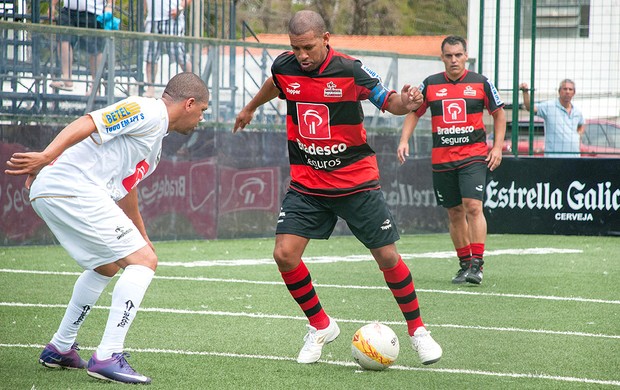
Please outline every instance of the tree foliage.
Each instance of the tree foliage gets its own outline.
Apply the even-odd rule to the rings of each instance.
[[[336,34],[359,35],[440,35],[453,34],[465,36],[467,31],[467,0],[408,0],[404,1],[384,0],[237,0],[237,14],[240,20],[244,20],[256,33],[286,33],[288,21],[293,13],[302,9],[312,9],[321,14],[325,20],[329,32]]]

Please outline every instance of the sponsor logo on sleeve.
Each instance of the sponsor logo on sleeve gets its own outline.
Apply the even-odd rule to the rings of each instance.
[[[381,78],[378,73],[364,65],[362,65],[361,68],[364,71],[371,77],[379,80],[379,82],[382,82]]]
[[[113,110],[105,111],[101,114],[103,123],[105,127],[105,131],[108,133],[112,133],[121,129],[132,123],[144,119],[144,115],[141,111],[139,104],[135,102],[127,101],[115,106]]]
[[[488,85],[489,83],[490,88],[495,104],[499,106],[504,104],[504,102],[502,101],[498,91],[497,90],[490,80],[487,80]]]

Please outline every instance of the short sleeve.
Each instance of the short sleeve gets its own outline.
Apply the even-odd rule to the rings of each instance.
[[[554,101],[545,101],[535,105],[536,109],[536,116],[546,119],[548,115],[549,111],[550,104],[554,104]]]
[[[356,85],[359,91],[358,95],[361,100],[368,99],[374,106],[383,111],[384,110],[390,95],[396,91],[389,89],[383,85],[381,78],[378,73],[364,65],[357,59],[353,64],[353,71]]]
[[[93,137],[94,142],[99,143],[104,143],[119,135],[128,134],[137,136],[142,135],[146,135],[153,131],[158,129],[161,122],[161,115],[153,114],[153,106],[160,110],[162,102],[151,99],[131,97],[98,110],[93,111],[89,114],[93,120],[98,130],[98,137]]]
[[[494,85],[490,80],[485,78],[484,89],[487,97],[488,103],[488,112],[491,114],[504,106],[504,102],[502,100],[498,91]]]

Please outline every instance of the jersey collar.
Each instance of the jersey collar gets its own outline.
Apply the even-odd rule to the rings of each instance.
[[[333,56],[334,50],[330,47],[332,46],[327,45],[328,52],[326,57],[324,61],[321,65],[318,70],[318,73],[321,74],[325,69],[329,63],[330,63]]]
[[[468,70],[466,69],[465,69],[463,74],[459,79],[455,80],[451,80],[448,75],[447,72],[444,72],[444,76],[447,82],[455,83],[458,82],[462,81],[466,76],[468,74]]]

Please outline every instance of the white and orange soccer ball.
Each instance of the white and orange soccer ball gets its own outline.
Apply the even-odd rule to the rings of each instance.
[[[354,360],[363,368],[367,370],[384,370],[395,362],[399,354],[399,341],[397,336],[392,329],[385,325],[377,322],[374,322],[363,326],[356,331],[352,340],[352,355]]]

